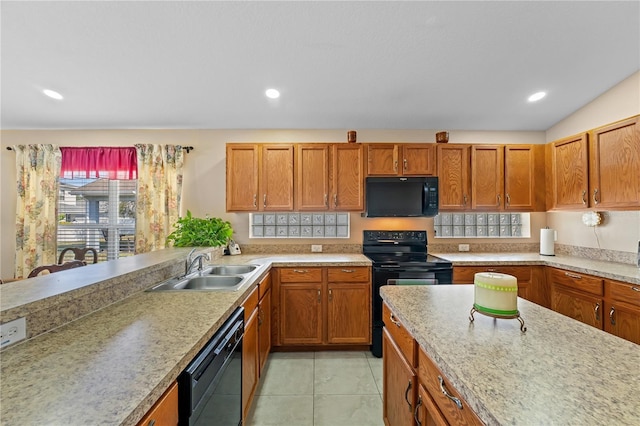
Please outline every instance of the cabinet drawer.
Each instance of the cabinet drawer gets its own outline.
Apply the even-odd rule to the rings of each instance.
[[[286,283],[289,282],[293,282],[297,283],[304,282],[322,282],[322,268],[309,268],[302,267],[298,268],[286,268],[280,269],[280,282]]]
[[[242,305],[244,309],[244,319],[246,323],[253,312],[257,308],[258,302],[259,292],[258,287],[255,287],[250,294],[244,301]]]
[[[551,284],[560,284],[568,287],[574,289],[590,293],[601,296],[603,295],[603,279],[585,274],[562,270],[558,269],[550,268],[548,272]]]
[[[259,287],[259,298],[261,301],[264,295],[271,287],[272,280],[271,279],[271,275],[269,272],[262,280],[259,284],[258,289]]]
[[[329,267],[328,270],[328,282],[370,282],[370,275],[371,267]]]
[[[450,425],[483,425],[483,423],[477,416],[437,367],[421,347],[419,350],[418,371],[419,382],[426,388],[441,412],[446,418]],[[445,390],[452,398],[447,397],[444,393]],[[453,400],[457,398],[457,403]]]
[[[607,294],[609,298],[618,301],[640,306],[640,285],[609,280],[605,280],[605,286]]]
[[[453,283],[470,284],[474,283],[475,274],[485,272],[495,272],[510,275],[516,277],[518,283],[531,281],[531,266],[492,266],[488,265],[486,266],[455,266],[453,272]]]
[[[416,349],[417,344],[411,335],[400,321],[394,316],[393,316],[389,307],[386,303],[383,303],[383,316],[382,318],[386,328],[392,337],[394,341],[410,365],[414,368],[416,367],[417,358]]]

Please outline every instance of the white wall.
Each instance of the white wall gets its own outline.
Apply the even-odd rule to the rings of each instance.
[[[583,247],[609,249],[636,253],[640,239],[640,211],[631,211],[627,212],[607,212],[603,225],[596,228],[589,228],[583,225],[581,220],[582,212],[555,212],[547,214],[547,223],[549,227],[558,230],[558,243]],[[640,71],[632,75],[571,115],[556,124],[546,131],[546,138],[548,142],[579,133],[635,115],[640,114]]]

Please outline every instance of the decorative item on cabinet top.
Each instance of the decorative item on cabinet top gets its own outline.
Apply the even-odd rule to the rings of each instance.
[[[350,238],[350,217],[349,213],[326,212],[271,212],[269,213],[250,213],[249,218],[250,238]]]
[[[439,143],[447,143],[449,139],[449,133],[445,131],[440,132],[436,133],[436,142]]]
[[[440,213],[434,217],[434,233],[436,238],[528,238],[531,236],[530,231],[530,213]]]

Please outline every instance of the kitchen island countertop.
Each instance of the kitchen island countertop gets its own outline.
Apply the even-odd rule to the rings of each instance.
[[[518,320],[495,319],[476,313],[473,324],[468,318],[474,299],[474,285],[455,285],[451,286],[385,286],[381,288],[382,296],[393,312],[479,416],[487,425],[539,425],[546,424],[569,425],[635,425],[640,424],[640,346],[573,320],[523,299],[518,298],[518,307],[528,330],[522,334]]]

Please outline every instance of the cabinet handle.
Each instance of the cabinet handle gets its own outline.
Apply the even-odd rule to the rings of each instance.
[[[467,200],[468,198],[466,194],[464,195],[463,196],[463,206],[466,206],[467,204]]]
[[[317,300],[319,304],[321,301],[321,291],[319,290],[317,290]]]
[[[259,308],[258,313],[258,325],[261,326],[263,322],[263,312],[262,308]]]
[[[497,194],[497,206],[500,206],[501,200],[501,195],[499,194]]]
[[[390,315],[390,321],[398,327],[401,327],[401,325],[399,321],[395,320],[395,319],[392,313]]]
[[[337,199],[337,193],[335,193],[334,196],[334,207],[337,207],[338,206]]]
[[[418,399],[414,412],[414,419],[416,423],[418,426],[422,426],[422,424],[418,417],[419,410],[422,404],[422,400],[420,395],[418,398]]]
[[[353,273],[356,271],[352,269],[341,269],[341,272],[348,273]]]
[[[613,307],[612,306],[609,315],[609,317],[611,325],[615,325],[616,324],[614,315],[615,313],[615,308]]]
[[[266,209],[267,204],[266,202],[267,198],[267,194],[265,193],[263,196],[263,207],[265,207]]]
[[[398,162],[396,159],[394,162],[394,171],[397,172],[398,170]]]
[[[253,207],[257,207],[257,194],[254,194],[253,197]]]
[[[406,171],[408,167],[408,164],[407,159],[404,159],[403,162],[403,167],[404,171]]]
[[[438,378],[441,392],[448,398],[455,403],[458,408],[461,409],[463,408],[462,404],[459,398],[455,397],[448,393],[448,392],[444,386],[444,382],[443,378],[439,375],[438,374]]]
[[[332,301],[332,290],[330,289],[328,293],[329,295],[329,301]]]
[[[156,420],[154,419],[150,419],[150,422],[149,420],[148,426],[155,426]]]
[[[325,207],[328,207],[328,194],[324,194],[324,203]]]
[[[412,409],[410,401],[408,400],[408,396],[410,389],[411,391],[412,383],[410,379],[407,386],[407,387],[405,391],[405,401],[407,402],[409,410],[409,412],[412,412]]]
[[[307,273],[310,271],[306,270],[294,269],[293,272],[298,273]]]
[[[582,195],[582,201],[583,205],[587,205],[587,197],[586,199],[587,190],[583,190]]]
[[[601,304],[597,303],[596,304],[594,309],[595,319],[599,321],[600,319],[599,313],[600,305]]]
[[[489,272],[494,272],[497,270],[494,268],[487,268],[486,271]]]
[[[509,207],[510,205],[510,195],[508,194],[506,194],[506,206]]]
[[[576,279],[581,279],[582,277],[580,275],[574,274],[567,272],[565,272],[565,276]]]
[[[633,291],[640,292],[640,288],[633,286],[635,287],[631,287],[632,292]]]
[[[600,202],[597,197],[599,192],[597,188],[595,190],[594,188],[593,199],[593,200],[596,205]]]

